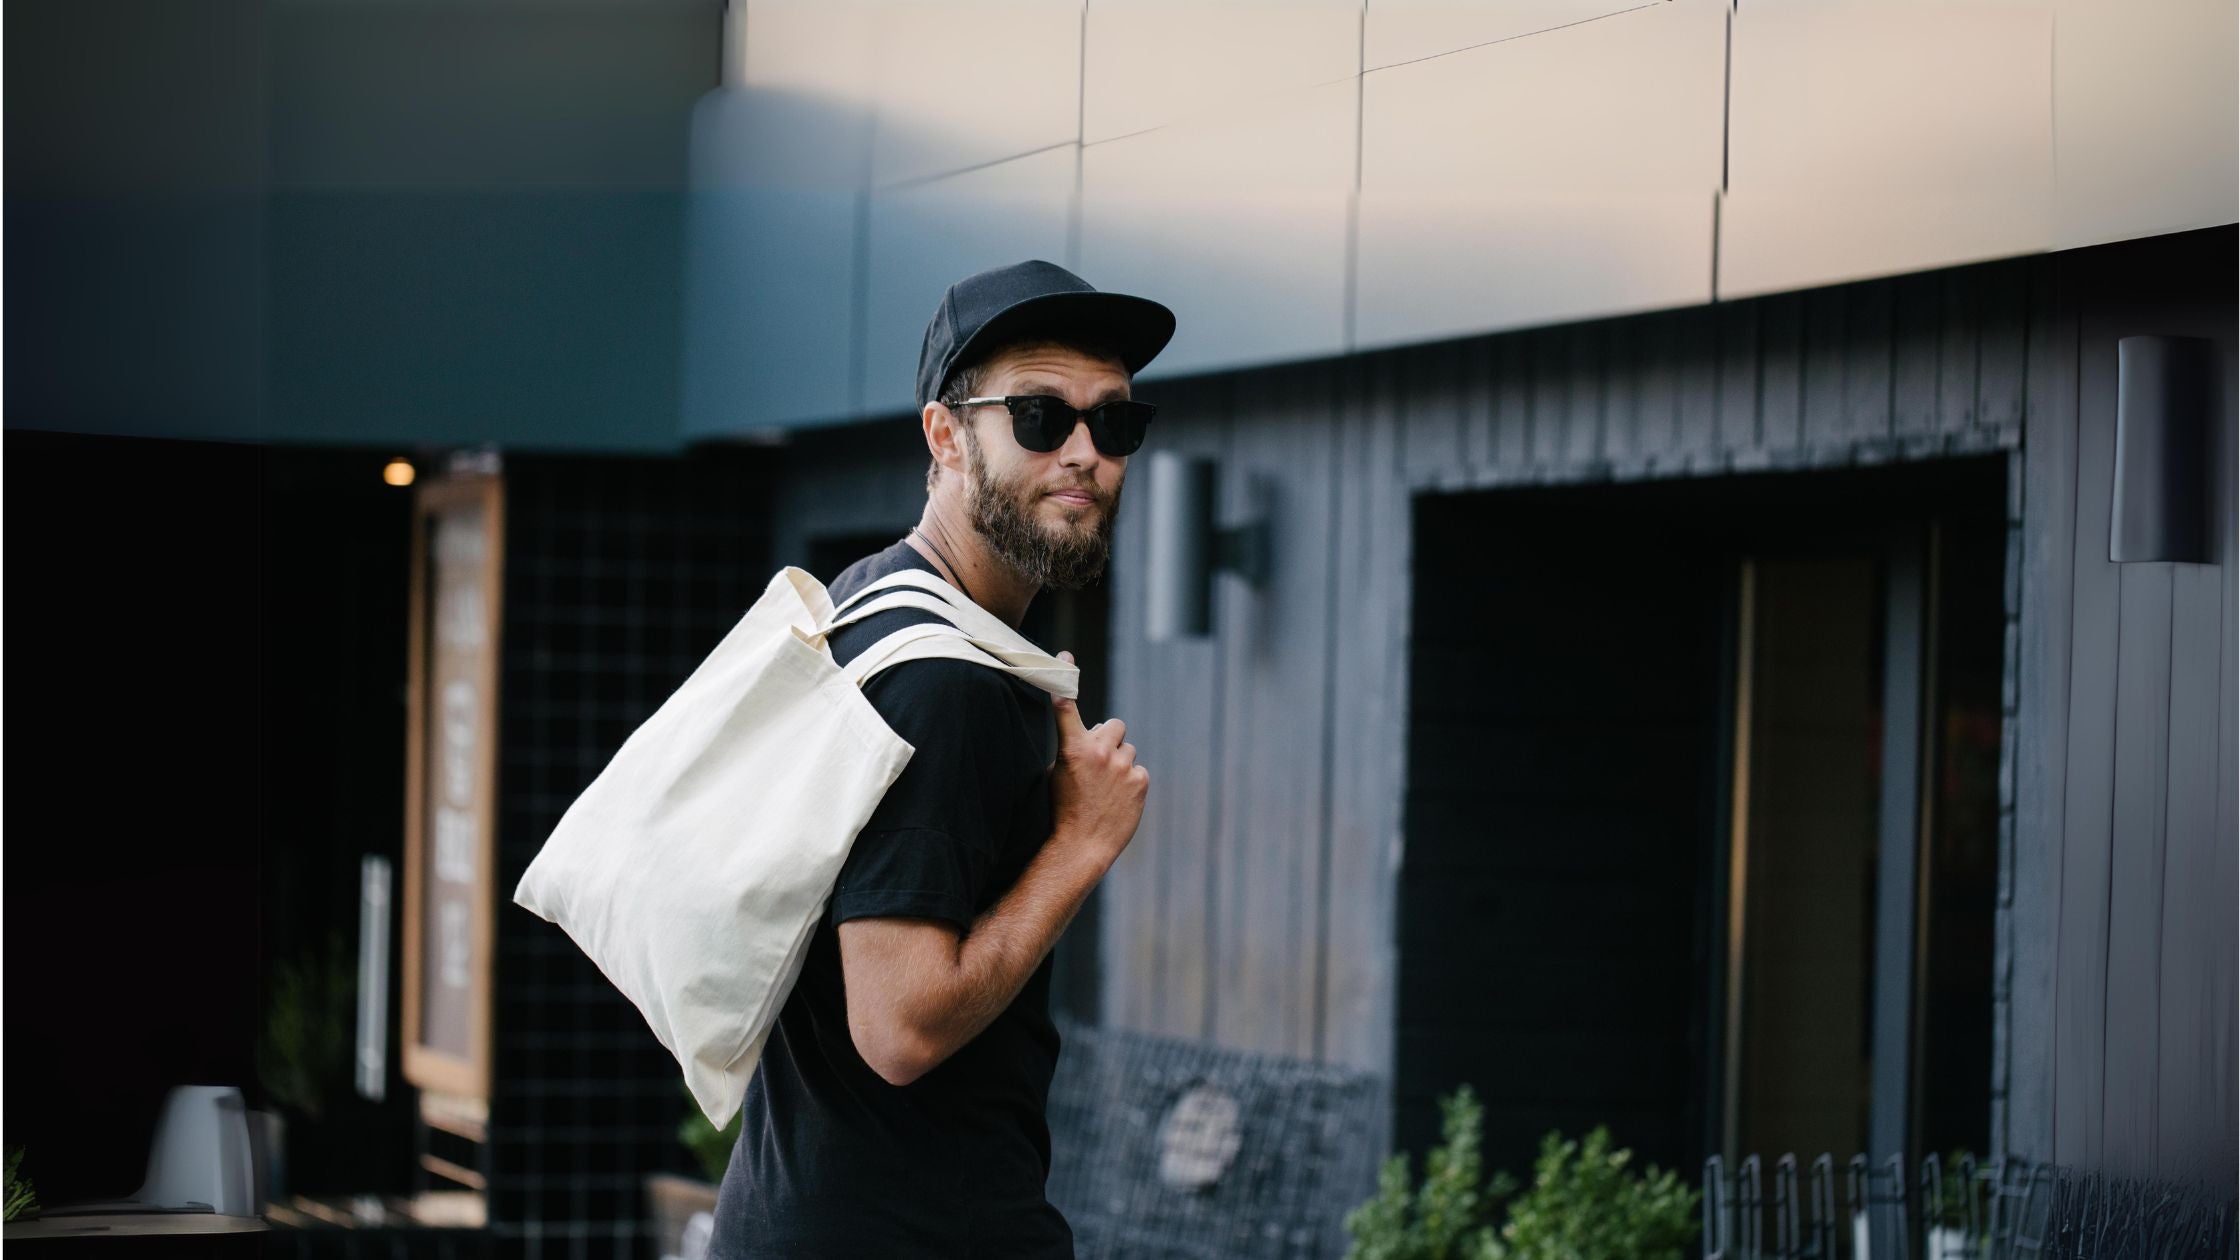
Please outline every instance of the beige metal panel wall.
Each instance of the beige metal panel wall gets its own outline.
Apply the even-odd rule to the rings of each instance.
[[[2056,201],[2051,243],[2057,249],[2234,222],[2240,171],[2240,57],[2236,53],[2236,13],[2229,0],[2154,0],[2147,4],[2114,0],[2053,0],[2057,26],[2053,87]]]
[[[1371,347],[1710,301],[1722,135],[1722,84],[1727,6],[1717,0],[1676,0],[1369,71],[1364,75],[1355,346]],[[1387,56],[1426,48],[1424,27],[1470,29],[1446,9],[1419,9],[1376,20],[1377,43]],[[1493,34],[1513,26],[1480,24],[1471,34]],[[1552,6],[1539,20],[1554,20],[1571,6]]]
[[[873,191],[870,195],[861,378],[863,409],[874,412],[914,412],[925,400],[916,398],[915,371],[925,329],[948,285],[963,275],[1030,257],[1067,264],[1080,150],[1069,144],[942,178]]]
[[[1727,186],[1721,213],[1718,295],[1725,299],[2045,250],[2053,241],[2053,12],[2038,4],[1752,5],[1735,11]]]
[[[1082,140],[1089,145],[1181,122],[1227,113],[1260,100],[1355,76],[1358,69],[1361,0],[1099,0],[1086,6]]]
[[[821,98],[770,91],[722,89],[703,99],[693,115],[694,180],[686,195],[682,430],[688,439],[764,429],[801,418],[839,413],[853,402],[855,227],[860,194],[834,173],[851,158],[859,162],[869,132],[866,116]],[[794,143],[803,135],[819,141],[813,148]]]
[[[688,433],[828,423],[897,406],[890,368],[904,289],[974,269],[1016,214],[1044,241],[1049,210],[990,203],[991,229],[949,228],[973,213],[964,183],[921,231],[902,209],[904,187],[1073,147],[1080,156],[1063,260],[1103,287],[1139,289],[1176,306],[1181,331],[1154,374],[1185,374],[1796,290],[2232,220],[2235,165],[2233,11],[2213,0],[1976,0],[1936,3],[1529,0],[1493,6],[1450,0],[1221,0],[980,0],[959,4],[734,0],[732,76],[751,106],[716,145],[757,193],[715,217],[739,242],[694,247],[696,288],[771,294],[776,300],[693,342],[745,347],[718,386],[688,385],[687,396],[735,395],[726,405],[689,408]],[[898,248],[911,252],[910,277],[882,275]],[[1000,91],[971,69],[1000,65]]]
[[[724,86],[703,98],[693,115],[686,232],[686,319],[682,426],[687,440],[773,428],[805,418],[847,412],[855,403],[857,220],[871,140],[870,84],[875,32],[867,6],[780,0],[733,7],[728,17]]]
[[[1175,338],[1150,371],[1157,376],[1343,352],[1349,204],[1353,180],[1357,88],[1348,80],[1255,101],[1127,137],[1086,145],[1083,151],[1080,263],[1084,277],[1100,287],[1149,294],[1173,308],[1179,321]]]
[[[869,179],[876,186],[931,177],[1079,140],[1081,0],[976,0],[959,21],[959,5],[924,3],[887,5],[877,15],[872,68],[876,118]]]
[[[1664,0],[1514,0],[1499,4],[1478,3],[1473,0],[1379,0],[1364,7],[1363,70],[1376,70],[1551,31],[1632,10],[1652,7]]]

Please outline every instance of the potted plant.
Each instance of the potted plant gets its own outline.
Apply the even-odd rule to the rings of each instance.
[[[679,1140],[691,1153],[705,1175],[705,1181],[669,1173],[648,1174],[645,1181],[657,1252],[661,1257],[694,1257],[688,1238],[694,1218],[704,1213],[712,1219],[717,1200],[717,1191],[741,1127],[743,1112],[737,1114],[720,1130],[706,1119],[686,1088],[687,1114],[678,1131]]]
[[[0,1220],[13,1221],[27,1216],[37,1217],[39,1210],[31,1184],[19,1174],[19,1166],[24,1154],[24,1148],[18,1147],[7,1152],[5,1164],[4,1210],[0,1210]]]

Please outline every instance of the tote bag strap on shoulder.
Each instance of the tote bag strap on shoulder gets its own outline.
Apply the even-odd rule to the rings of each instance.
[[[843,673],[859,687],[881,671],[911,660],[950,659],[965,661],[1006,673],[1058,697],[1072,699],[1078,695],[1078,668],[1038,652],[1020,652],[973,637],[946,623],[927,623],[901,628],[867,649],[844,667]]]
[[[1017,640],[1021,645],[1032,647],[1018,632],[938,576],[925,570],[906,569],[879,578],[837,605],[834,616],[821,627],[827,632],[895,606],[916,606],[941,613],[946,619],[975,637],[994,641]]]
[[[1078,688],[1078,669],[1042,651],[1022,635],[933,574],[917,570],[905,570],[882,577],[840,604],[837,614],[805,638],[821,638],[842,627],[892,609],[915,608],[935,614],[943,621],[906,627],[879,641],[850,662],[844,672],[859,686],[880,671],[908,660],[940,658],[964,660],[1008,673],[1057,696],[1075,698]]]

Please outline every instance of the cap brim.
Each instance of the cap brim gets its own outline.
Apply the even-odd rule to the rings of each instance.
[[[982,354],[983,349],[1044,332],[1086,332],[1110,339],[1131,376],[1143,370],[1170,341],[1176,324],[1174,313],[1160,303],[1126,294],[1093,291],[1039,295],[1013,304],[987,320],[943,365],[943,380],[961,364],[970,364]]]

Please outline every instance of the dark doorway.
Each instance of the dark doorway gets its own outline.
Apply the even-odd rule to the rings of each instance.
[[[1910,573],[1924,641],[1909,667],[1926,690],[1905,720],[1932,805],[1921,814],[1915,949],[1897,989],[1911,1018],[1901,1082],[1913,1145],[1980,1145],[1988,1117],[1991,937],[2006,461],[1992,457],[1907,467],[1425,497],[1417,502],[1406,851],[1401,876],[1396,1135],[1418,1152],[1437,1140],[1436,1097],[1467,1081],[1487,1104],[1487,1163],[1525,1175],[1542,1134],[1605,1126],[1640,1159],[1692,1175],[1703,1157],[1738,1136],[1866,1144],[1877,979],[1877,868],[1892,575]],[[1797,1121],[1796,1099],[1842,1118],[1837,1124]],[[1994,750],[1988,775],[1978,760],[1986,727]]]

